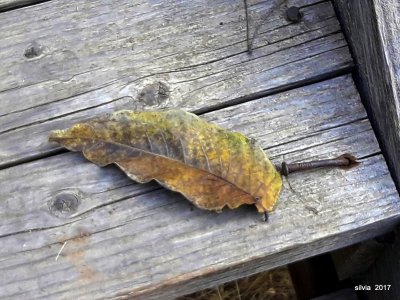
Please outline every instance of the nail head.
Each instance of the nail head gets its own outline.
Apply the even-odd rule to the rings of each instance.
[[[287,20],[288,20],[295,23],[300,21],[302,18],[302,14],[299,9],[299,8],[295,6],[292,6],[287,9],[286,14]]]
[[[281,174],[285,176],[288,176],[290,172],[288,165],[286,162],[282,162],[281,169]]]

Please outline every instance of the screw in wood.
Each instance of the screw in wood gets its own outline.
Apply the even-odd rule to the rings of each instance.
[[[353,155],[346,153],[334,159],[319,160],[300,163],[290,163],[282,162],[281,168],[279,168],[282,175],[287,176],[291,173],[302,171],[315,169],[319,168],[334,167],[351,168],[357,166],[359,163]]]

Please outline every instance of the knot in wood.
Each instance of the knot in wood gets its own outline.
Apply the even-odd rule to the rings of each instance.
[[[163,82],[159,81],[145,86],[141,91],[138,96],[139,103],[149,106],[155,106],[153,105],[159,106],[166,102],[169,99],[170,93],[168,85]]]
[[[50,211],[55,215],[59,217],[67,217],[75,213],[77,210],[80,203],[79,197],[75,194],[70,192],[61,192],[54,196],[54,198],[50,201],[49,206]]]
[[[25,50],[24,55],[25,57],[29,59],[40,56],[43,52],[43,47],[39,44],[37,42],[33,42],[33,43],[29,45],[27,49]]]

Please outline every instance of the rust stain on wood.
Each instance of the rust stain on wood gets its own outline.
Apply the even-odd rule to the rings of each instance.
[[[85,260],[85,256],[90,239],[90,234],[87,230],[79,229],[79,233],[75,237],[71,238],[64,238],[59,241],[62,245],[63,243],[68,242],[67,246],[61,255],[64,257],[75,266],[80,274],[80,279],[85,283],[96,280],[99,274],[96,270],[89,266]]]

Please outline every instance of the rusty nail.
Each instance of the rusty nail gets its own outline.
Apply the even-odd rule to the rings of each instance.
[[[317,168],[334,167],[351,168],[357,166],[359,163],[353,155],[346,153],[334,159],[319,160],[300,163],[290,163],[282,162],[281,166],[280,171],[282,175],[287,176],[291,173],[300,171],[316,169]]]
[[[288,20],[292,22],[296,23],[300,21],[302,17],[302,13],[300,12],[299,8],[295,6],[292,6],[287,9],[286,14],[287,20]]]

